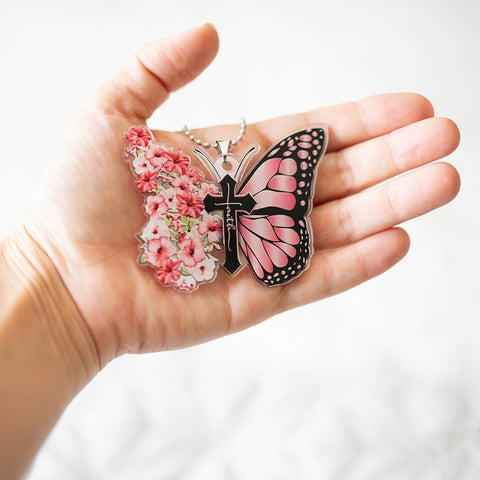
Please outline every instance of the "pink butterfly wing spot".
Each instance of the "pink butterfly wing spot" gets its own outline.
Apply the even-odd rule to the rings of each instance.
[[[247,249],[247,255],[249,262],[258,278],[263,279],[264,275],[264,269],[250,249]],[[272,271],[271,269],[270,272]]]
[[[280,149],[279,147],[274,149],[269,153],[268,157],[273,157]]]
[[[271,207],[273,205],[278,208],[286,210],[291,210],[295,206],[296,202],[295,196],[291,193],[274,191],[270,190],[264,190],[254,195],[256,203],[255,209],[258,210],[265,208]]]
[[[265,239],[273,241],[278,241],[279,239],[275,233],[273,228],[271,222],[265,218],[253,218],[246,216],[241,216],[239,220],[240,223],[251,231],[253,231],[258,235]]]
[[[292,192],[296,189],[297,185],[296,179],[294,177],[286,175],[274,175],[267,185],[270,189],[279,191],[288,192]]]
[[[263,242],[264,247],[272,262],[276,267],[284,267],[288,262],[288,258],[286,254],[279,248],[272,243],[264,241]]]
[[[293,219],[290,216],[286,215],[272,215],[268,217],[268,219],[271,224],[276,227],[293,227],[295,223]]]
[[[275,233],[278,235],[279,239],[291,245],[296,245],[300,242],[300,238],[298,234],[293,229],[287,228],[275,228]]]
[[[296,173],[297,169],[297,164],[295,160],[291,158],[285,158],[281,163],[279,169],[279,173],[286,175],[293,175]],[[292,152],[285,152],[289,154]]]
[[[245,184],[239,193],[240,196],[246,195],[248,193],[254,195],[259,192],[264,190],[267,185],[268,181],[277,173],[281,158],[272,158],[267,160],[259,166],[254,175],[251,176],[249,181]]]
[[[297,248],[287,243],[281,242],[275,242],[275,245],[282,249],[288,256],[292,257],[292,258],[296,256],[297,252]]]
[[[257,276],[258,278],[263,279],[265,274],[264,270],[258,261],[255,257],[250,249],[245,243],[245,242],[241,236],[239,238],[239,244],[246,256],[248,260],[250,265]]]

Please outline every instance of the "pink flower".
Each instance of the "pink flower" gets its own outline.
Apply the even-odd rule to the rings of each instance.
[[[208,193],[213,194],[217,194],[219,193],[219,189],[214,184],[210,184],[205,182],[202,182],[198,191],[198,194],[202,200]]]
[[[167,203],[169,210],[173,212],[177,212],[176,192],[174,188],[166,188],[166,189],[162,191],[162,195]]]
[[[193,267],[188,268],[188,272],[192,275],[195,280],[199,282],[202,281],[206,281],[210,280],[214,277],[216,264],[215,265],[215,260],[206,258],[206,259],[199,263]]]
[[[207,234],[208,242],[211,243],[217,242],[221,239],[222,229],[219,217],[215,216],[205,213],[202,217],[201,221],[198,225],[198,232],[202,235]]]
[[[179,215],[171,215],[167,213],[167,218],[171,220],[171,221],[170,229],[172,229],[177,233],[179,233],[181,229],[184,225],[180,220],[181,216]]]
[[[187,172],[187,168],[189,164],[189,157],[184,156],[181,152],[177,151],[175,152],[165,152],[166,162],[165,160],[164,167],[167,172],[178,172],[181,176]]]
[[[140,173],[137,180],[136,185],[139,190],[144,193],[152,191],[157,187],[156,174],[154,171],[149,170],[145,170]]]
[[[152,166],[157,167],[163,168],[166,160],[167,159],[166,154],[169,153],[158,144],[151,144],[149,148],[145,153],[145,158],[150,162]]]
[[[145,205],[145,210],[148,215],[153,216],[158,216],[163,214],[168,211],[168,205],[164,197],[160,194],[156,195],[151,195],[147,197],[147,202]]]
[[[192,267],[205,259],[205,252],[203,248],[203,243],[200,237],[196,237],[190,236],[190,237],[183,239],[179,244],[180,249],[177,252],[177,259],[183,261],[186,267]]]
[[[201,197],[197,194],[187,191],[181,193],[177,193],[177,204],[178,212],[182,215],[187,216],[193,218],[198,218],[200,214],[204,208],[204,204]]]
[[[159,266],[156,273],[156,277],[159,281],[165,285],[172,283],[176,281],[180,278],[181,274],[178,269],[181,263],[180,261],[174,261],[170,258],[166,258],[164,262]]]
[[[175,286],[179,289],[181,290],[188,291],[192,290],[196,287],[196,283],[195,279],[191,276],[187,276],[181,275],[179,279],[175,282]]]
[[[191,183],[195,185],[196,184],[201,180],[201,175],[198,169],[192,167],[192,168],[187,169],[186,175],[191,181]]]
[[[146,252],[146,258],[148,262],[159,267],[165,262],[165,260],[176,253],[176,249],[168,237],[161,237],[149,240],[147,245]]]
[[[131,127],[126,135],[127,139],[134,145],[145,147],[147,147],[150,142],[152,138],[151,132],[145,127]]]
[[[131,154],[135,155],[137,148],[135,145],[129,147],[124,151],[123,156],[126,159]]]
[[[184,191],[192,191],[193,185],[190,178],[186,175],[181,175],[180,177],[176,177],[170,184],[176,189],[177,193],[181,193]]]

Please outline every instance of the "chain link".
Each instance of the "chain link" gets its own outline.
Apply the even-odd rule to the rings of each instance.
[[[207,142],[203,141],[199,138],[195,137],[187,126],[188,125],[184,125],[183,129],[186,135],[194,142],[207,148],[213,147],[218,148],[218,140],[214,144]],[[236,146],[243,138],[245,134],[246,128],[246,121],[243,119],[241,119],[240,124],[240,134],[236,139],[231,141],[231,146]]]

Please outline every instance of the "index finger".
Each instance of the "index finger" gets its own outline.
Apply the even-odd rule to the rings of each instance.
[[[434,111],[432,105],[425,97],[412,93],[395,93],[372,96],[358,101],[329,106],[302,113],[280,117],[259,122],[253,125],[250,138],[257,136],[262,146],[268,146],[279,139],[283,135],[309,124],[327,124],[329,129],[329,143],[326,151],[334,151],[380,136],[407,125],[434,116]]]

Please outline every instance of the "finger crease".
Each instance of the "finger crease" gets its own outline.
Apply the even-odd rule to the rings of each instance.
[[[402,172],[398,164],[396,156],[394,153],[394,149],[392,146],[391,142],[392,134],[387,135],[387,141],[388,155],[389,155],[392,167],[393,167],[394,175],[398,175]]]
[[[343,229],[349,243],[353,243],[356,239],[355,231],[354,226],[352,215],[350,210],[347,206],[346,201],[341,201],[338,205],[338,217],[341,225]]]
[[[124,114],[131,115],[140,121],[144,121],[149,116],[144,110],[143,112],[136,107],[140,105],[143,107],[145,101],[143,97],[141,96],[137,90],[132,88],[126,84],[122,86],[125,92],[122,99],[116,102],[118,111],[126,112]],[[128,99],[128,102],[125,100]]]
[[[388,205],[395,218],[395,224],[399,223],[400,221],[401,217],[398,211],[398,208],[393,200],[391,192],[391,183],[387,183],[385,187],[385,193]]]
[[[151,76],[158,82],[160,86],[164,91],[167,96],[170,94],[170,89],[161,77],[154,72],[144,64],[144,63],[141,59],[138,53],[137,54],[136,52],[135,57],[138,62],[140,66],[147,74]]]
[[[367,137],[369,136],[369,124],[365,110],[362,105],[362,102],[355,102],[357,108],[356,108],[359,119],[362,126],[364,130],[364,136]]]
[[[337,152],[334,159],[338,175],[341,180],[346,194],[348,194],[354,191],[354,185],[355,183],[353,170],[349,161],[345,157],[345,153]]]
[[[357,246],[356,244],[357,257],[360,271],[360,282],[357,283],[362,283],[370,278],[370,276],[366,261],[365,256],[361,251],[361,249],[358,244]]]
[[[330,261],[327,255],[324,255],[321,257],[324,265],[324,269],[321,269],[323,280],[324,287],[325,291],[325,296],[328,297],[335,295],[334,282],[334,277],[335,273]]]

